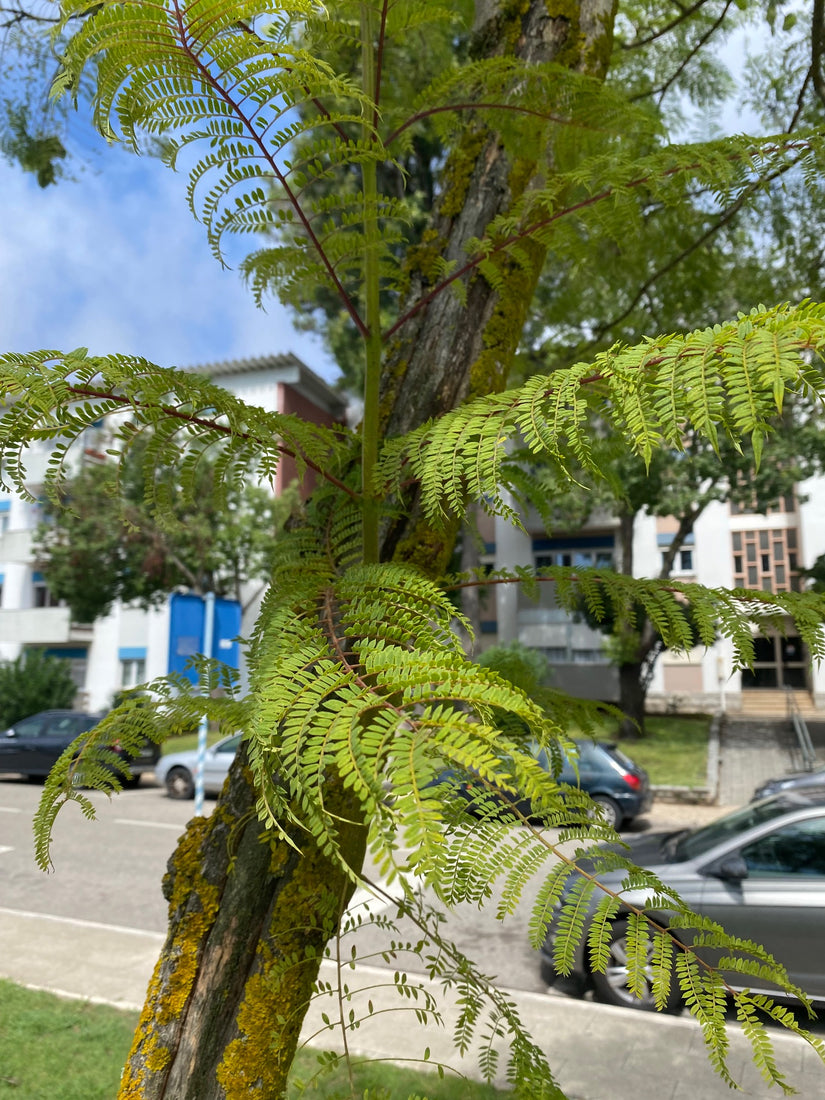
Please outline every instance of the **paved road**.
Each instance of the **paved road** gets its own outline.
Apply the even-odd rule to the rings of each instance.
[[[159,789],[145,786],[110,801],[95,794],[100,821],[89,824],[73,806],[58,821],[54,851],[55,870],[48,876],[37,870],[32,859],[31,818],[40,789],[23,781],[0,781],[0,975],[32,986],[139,1008],[162,940],[166,917],[160,885],[166,862],[193,806],[168,800]],[[690,1017],[666,1018],[612,1008],[548,992],[538,977],[535,958],[526,941],[525,916],[516,916],[500,927],[490,915],[465,906],[451,922],[450,933],[506,989],[548,1057],[568,1095],[581,1100],[720,1100],[731,1093],[712,1072],[703,1054],[700,1031]],[[355,1051],[381,1057],[420,1057],[425,1044],[435,1058],[454,1059],[449,1023],[455,1019],[456,1005],[446,1005],[447,1029],[416,1030],[409,1001],[403,1016],[387,965],[359,965],[350,977],[354,1010],[368,1016],[368,1001],[376,1012],[350,1039]],[[806,1046],[781,1034],[776,1039],[780,1061],[806,1100],[825,1098],[825,1071]],[[640,828],[691,825],[719,815],[719,808],[659,805]],[[767,1090],[749,1061],[743,1039],[733,1033],[730,1066],[750,1097],[772,1100],[777,1090]],[[319,1002],[308,1017],[305,1034],[327,1048],[336,1046],[338,1033],[325,1031]],[[431,986],[410,964],[409,982],[430,990]]]

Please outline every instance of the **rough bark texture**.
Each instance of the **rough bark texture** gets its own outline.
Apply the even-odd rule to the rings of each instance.
[[[552,149],[546,163],[508,157],[498,137],[479,120],[469,120],[465,133],[448,158],[442,177],[442,195],[420,246],[412,250],[408,269],[410,287],[401,315],[412,313],[387,351],[381,390],[382,434],[399,436],[474,396],[497,392],[504,388],[546,257],[546,248],[535,241],[523,241],[522,250],[530,262],[515,263],[502,254],[497,260],[502,276],[501,290],[496,291],[480,273],[474,271],[465,278],[465,302],[448,290],[413,312],[432,290],[433,259],[440,255],[460,266],[467,261],[466,243],[483,236],[491,221],[552,172]],[[470,51],[474,57],[512,55],[530,64],[553,62],[602,78],[607,74],[616,4],[611,0],[479,0]],[[444,571],[455,540],[459,519],[441,531],[428,530],[418,517],[413,496],[402,527],[385,533],[382,555],[412,562],[436,576]]]
[[[124,1076],[118,1100],[272,1100],[281,1096],[307,1000],[317,973],[322,948],[349,887],[346,876],[301,838],[301,855],[263,835],[254,818],[254,798],[241,762],[237,761],[210,820],[192,822],[171,861],[167,889],[170,900],[170,927]],[[466,307],[448,292],[431,302],[401,329],[389,355],[382,405],[384,430],[395,435],[452,408],[468,396],[503,388],[544,258],[544,249],[533,245],[531,269],[512,268],[499,296],[480,275],[469,279]],[[511,52],[531,62],[552,60],[604,76],[612,38],[614,0],[479,0],[473,46],[477,56]],[[425,239],[439,254],[465,259],[464,242],[477,235],[546,169],[540,165],[510,163],[495,137],[474,124],[448,161],[443,199]],[[382,553],[440,568],[452,548],[453,533],[425,531],[413,518],[387,536]],[[418,266],[412,264],[408,307],[429,292],[425,264],[419,251]],[[354,830],[349,863],[359,869],[363,855],[363,830]],[[284,973],[284,967],[301,953],[301,965]]]
[[[353,887],[339,864],[320,853],[304,833],[292,838],[300,850],[264,831],[255,814],[255,797],[241,752],[211,817],[192,819],[171,858],[163,886],[169,905],[169,932],[148,991],[147,999],[122,1079],[118,1100],[243,1100],[281,1097],[325,944],[333,933]],[[341,833],[349,865],[361,869],[367,830],[353,826]],[[330,790],[327,795],[343,817],[354,813],[340,794]]]

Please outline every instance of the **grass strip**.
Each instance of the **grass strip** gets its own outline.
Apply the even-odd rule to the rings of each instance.
[[[59,997],[0,979],[0,1098],[11,1100],[113,1100],[117,1093],[122,1067],[127,1058],[138,1017],[136,1012]],[[369,1096],[369,1100],[486,1100],[498,1100],[512,1094],[447,1073],[440,1077],[435,1066],[429,1071],[412,1070],[387,1062],[354,1060],[355,1094],[351,1091],[347,1066],[330,1055],[303,1049],[296,1058],[288,1100],[347,1100]]]

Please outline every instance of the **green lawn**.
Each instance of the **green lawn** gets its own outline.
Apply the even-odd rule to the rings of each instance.
[[[32,991],[0,979],[0,1100],[114,1100],[137,1020],[136,1013],[59,998],[46,993]],[[353,1066],[358,1100],[369,1090],[370,1100],[405,1100],[409,1097],[430,1100],[497,1100],[510,1094],[448,1074],[441,1079],[435,1071],[418,1072],[378,1061]],[[349,1100],[351,1095],[347,1070],[342,1064],[319,1075],[318,1056],[305,1050],[296,1061],[293,1086],[289,1090],[289,1100]]]
[[[615,724],[607,722],[597,735],[599,739],[616,742],[621,750],[646,770],[653,785],[682,786],[706,786],[706,777],[708,736],[711,720],[709,716],[648,715],[646,719],[645,735],[635,740],[617,740]],[[581,736],[571,730],[571,736]]]
[[[163,755],[198,749],[198,734],[196,731],[189,733],[183,734],[168,738],[161,746],[161,752]],[[207,736],[207,742],[210,746],[223,738],[226,734],[214,733],[210,732]]]
[[[702,786],[706,785],[707,746],[710,718],[706,716],[670,716],[654,715],[646,718],[646,735],[638,740],[621,742],[620,748],[629,756],[647,770],[652,785]]]
[[[30,991],[6,981],[0,981],[0,1098],[11,1100],[113,1100],[117,1092],[122,1066],[128,1054],[137,1014],[81,1002],[60,999],[49,994]]]

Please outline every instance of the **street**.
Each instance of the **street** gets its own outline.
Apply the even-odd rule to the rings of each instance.
[[[174,801],[144,776],[138,789],[125,791],[111,799],[96,792],[88,792],[97,809],[97,820],[87,821],[75,804],[65,807],[57,817],[52,852],[53,870],[45,874],[35,864],[32,823],[43,786],[5,776],[0,781],[0,908],[8,913],[22,913],[87,922],[162,935],[166,928],[166,904],[160,889],[168,858],[193,811],[193,801]],[[462,906],[449,923],[449,933],[460,948],[472,957],[486,974],[496,975],[510,987],[542,993],[547,989],[539,977],[536,958],[526,939],[530,894],[518,913],[503,923],[496,921],[491,907]],[[664,804],[637,824],[636,829],[675,827],[700,822],[719,815],[718,808]],[[211,812],[215,800],[207,797],[204,811]],[[369,937],[364,929],[360,935],[366,950]]]
[[[193,808],[192,801],[175,802],[144,779],[140,787],[110,800],[93,794],[99,820],[89,823],[73,805],[58,817],[53,853],[54,871],[44,875],[34,863],[31,823],[42,787],[6,777],[0,781],[0,975],[28,986],[139,1010],[166,930],[166,910],[160,887],[167,860]],[[539,978],[536,958],[526,940],[527,905],[501,925],[491,911],[463,905],[443,929],[489,975],[494,976],[545,1052],[570,1100],[722,1100],[730,1090],[713,1072],[705,1054],[698,1025],[688,1014],[667,1017],[610,1007],[547,990]],[[461,1063],[453,1047],[452,1032],[460,1007],[455,995],[446,995],[423,975],[420,960],[400,954],[397,964],[374,953],[387,944],[374,926],[357,930],[359,962],[348,976],[347,1012],[354,1010],[363,1023],[349,1038],[349,1050],[368,1057],[419,1058],[425,1045],[433,1057],[473,1074],[474,1054]],[[822,1064],[807,1045],[777,1030],[773,1037],[781,1065],[807,1100],[825,1094]],[[399,999],[392,973],[396,967],[409,973],[409,984],[440,998],[446,1027],[415,1027],[412,1012],[418,1002]],[[731,1032],[730,1067],[750,1097],[771,1100],[777,1089],[768,1089],[752,1062],[745,1041],[735,1026]],[[316,998],[305,1021],[304,1040],[329,1049],[341,1048],[340,1030],[325,1023],[323,1012],[335,1021],[338,1003]],[[698,824],[719,815],[719,808],[662,804],[637,829]],[[321,977],[335,983],[335,967],[325,962]],[[402,925],[402,937],[416,938],[413,925]],[[210,813],[215,800],[207,799],[205,809]],[[359,890],[355,904],[367,897]]]

